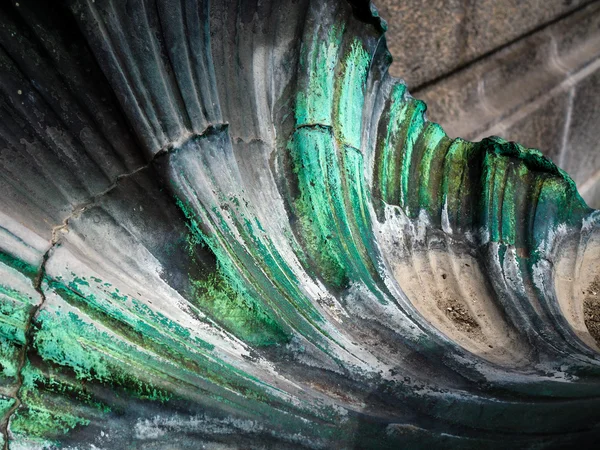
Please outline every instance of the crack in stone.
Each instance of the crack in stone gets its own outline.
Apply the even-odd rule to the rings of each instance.
[[[169,154],[177,152],[182,146],[193,139],[198,138],[207,137],[221,132],[229,128],[229,123],[225,122],[208,125],[201,133],[188,132],[179,139],[164,146],[153,155],[151,161],[146,167],[151,165],[159,158]],[[232,142],[234,139],[232,136]]]
[[[8,430],[11,419],[23,403],[20,393],[23,383],[23,370],[27,361],[27,354],[31,347],[33,336],[33,323],[38,312],[44,306],[46,299],[42,286],[45,276],[47,263],[60,238],[59,232],[63,232],[68,231],[69,220],[81,213],[87,208],[96,203],[99,199],[108,194],[118,187],[121,181],[149,168],[153,164],[155,157],[149,163],[128,173],[117,176],[113,184],[103,191],[92,196],[89,201],[72,208],[71,213],[65,218],[61,224],[53,227],[51,236],[50,245],[42,257],[42,262],[33,286],[40,296],[40,303],[33,308],[29,315],[25,329],[25,342],[21,354],[18,367],[16,384],[10,395],[16,401],[6,414],[2,422],[2,428],[0,431],[4,437],[4,450],[9,450],[9,441]]]
[[[15,401],[14,405],[7,412],[3,421],[3,426],[2,433],[4,437],[4,450],[9,450],[9,441],[8,430],[10,422],[13,416],[23,403],[20,393],[23,383],[23,370],[27,360],[27,354],[31,345],[33,337],[32,325],[34,318],[45,302],[46,298],[41,286],[45,275],[45,266],[48,259],[58,240],[58,231],[67,227],[70,216],[63,221],[63,224],[53,227],[52,234],[51,244],[42,257],[42,262],[33,286],[40,296],[40,301],[38,305],[34,306],[29,314],[25,330],[25,340],[20,357],[17,374],[17,381],[11,396]]]
[[[234,136],[231,136],[231,141],[236,144],[243,144],[250,145],[256,143],[262,144],[269,145],[270,143],[261,138],[256,137],[246,138]]]
[[[307,123],[299,125],[294,128],[294,132],[298,131],[302,129],[324,129],[333,130],[333,126],[331,125],[321,123],[317,122],[310,122],[312,123]]]
[[[43,255],[41,264],[33,286],[40,296],[40,303],[33,308],[28,317],[25,329],[25,340],[18,365],[17,380],[15,386],[8,395],[15,400],[15,404],[6,413],[0,425],[0,431],[4,438],[3,450],[9,450],[9,441],[8,430],[11,419],[23,403],[20,393],[23,383],[23,370],[27,361],[27,354],[31,347],[33,336],[33,323],[37,314],[45,304],[46,298],[42,286],[45,276],[47,263],[60,238],[59,232],[67,232],[70,219],[82,213],[91,206],[97,203],[100,199],[109,194],[118,187],[122,180],[129,178],[144,170],[148,169],[161,157],[175,151],[184,143],[194,138],[209,136],[222,131],[228,128],[229,123],[221,123],[208,126],[202,133],[185,135],[181,140],[164,147],[154,154],[148,163],[130,172],[117,176],[112,184],[104,190],[91,196],[89,200],[79,205],[72,207],[71,213],[65,218],[61,224],[53,227],[51,233],[50,246]]]

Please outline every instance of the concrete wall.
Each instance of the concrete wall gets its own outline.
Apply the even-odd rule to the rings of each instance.
[[[590,206],[600,207],[600,1],[554,0],[437,0],[427,1],[405,0],[380,0],[377,5],[382,17],[388,21],[388,45],[394,57],[392,73],[406,81],[413,95],[428,102],[428,118],[443,125],[450,135],[475,140],[491,135],[498,135],[541,150],[572,175]]]

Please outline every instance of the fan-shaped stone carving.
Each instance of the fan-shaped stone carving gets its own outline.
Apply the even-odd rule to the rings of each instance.
[[[600,335],[600,216],[583,202],[570,178],[537,151],[494,137],[477,143],[449,139],[439,126],[426,120],[424,104],[408,95],[404,84],[386,74],[391,59],[384,38],[385,24],[367,1],[68,0],[57,2],[22,0],[0,5],[0,365],[0,404],[4,444],[11,448],[339,448],[492,448],[571,445],[596,440],[600,416],[598,339]]]

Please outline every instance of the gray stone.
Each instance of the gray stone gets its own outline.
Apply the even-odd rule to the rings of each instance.
[[[596,144],[598,140],[597,125],[600,118],[596,112],[599,108],[595,100],[598,89],[596,80],[600,69],[600,4],[594,3],[579,11],[440,80],[412,94],[428,103],[428,118],[440,123],[450,136],[478,140],[490,135],[497,135],[541,150],[575,178],[589,204],[599,206],[598,198],[593,194],[600,162]],[[565,137],[564,130],[570,124],[571,128]],[[571,102],[574,106],[569,114]]]
[[[545,154],[553,160],[558,161],[562,145],[563,136],[565,131],[566,113],[569,103],[569,93],[563,92],[551,98],[544,104],[530,114],[524,117],[505,130],[505,133],[510,139],[530,148],[544,149]]]
[[[443,126],[450,135],[468,138],[482,138],[487,135],[502,132],[524,116],[547,103],[549,98],[566,90],[593,71],[600,55],[600,33],[598,25],[600,21],[600,5],[594,4],[570,17],[520,41],[422,90],[412,93],[429,104],[429,117]]]
[[[440,76],[453,68],[463,60],[464,41],[463,24],[465,13],[462,0],[435,0],[424,5],[422,1],[416,0],[400,1],[384,0],[377,3],[381,15],[388,23],[387,42],[394,59],[391,70],[392,74],[405,80],[409,87],[417,86],[427,81]]]
[[[570,126],[565,151],[559,162],[567,172],[571,174],[580,187],[582,195],[586,196],[597,190],[598,176],[600,169],[600,150],[599,146],[600,138],[600,98],[598,94],[600,90],[600,70],[578,84],[575,89],[572,107],[570,114]],[[600,197],[588,197],[588,201],[597,207],[599,198]]]
[[[576,8],[586,3],[582,0],[569,1],[561,0],[465,0],[467,10],[466,37],[467,48],[465,55],[468,59],[475,58],[489,51],[506,44]]]
[[[394,0],[381,0],[376,2],[380,15],[388,21],[389,27],[387,35],[388,45],[395,60],[390,71],[394,75],[403,78],[412,89],[417,89],[424,84],[442,76],[512,41],[585,4],[585,0],[553,0],[549,1],[535,0],[520,1],[516,0],[439,0],[424,2],[413,0],[402,1]]]

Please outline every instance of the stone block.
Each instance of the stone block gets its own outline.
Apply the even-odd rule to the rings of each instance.
[[[426,2],[415,0],[381,0],[376,3],[382,17],[387,20],[389,27],[387,34],[388,45],[394,58],[391,73],[405,80],[410,88],[415,89],[460,67],[502,46],[514,41],[540,27],[584,5],[585,0],[529,0],[525,1],[513,0],[435,0]]]

